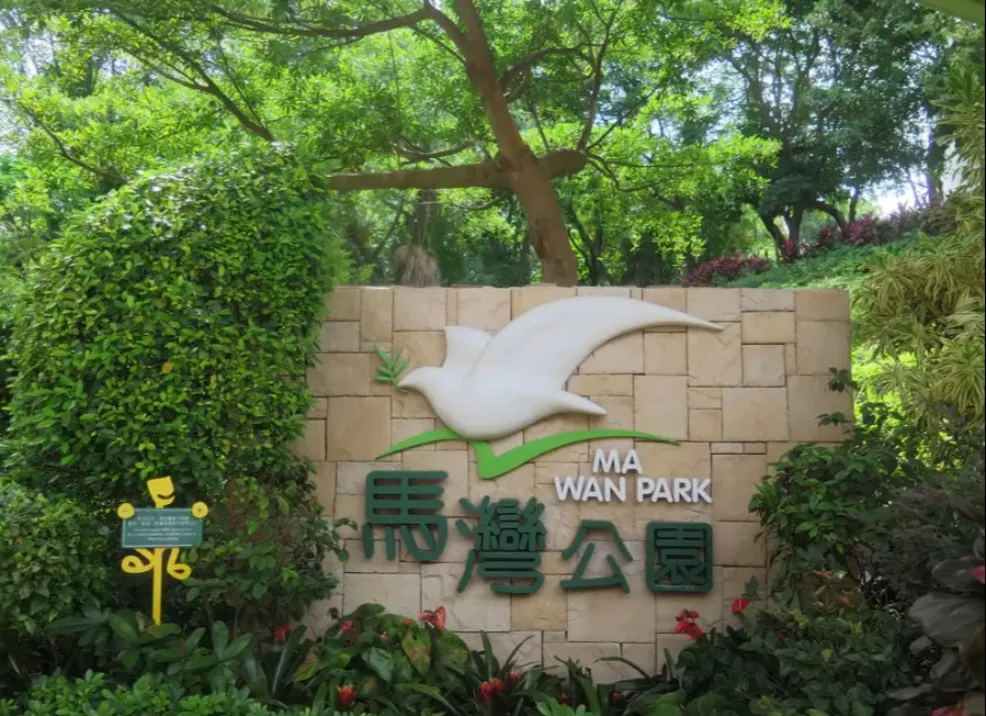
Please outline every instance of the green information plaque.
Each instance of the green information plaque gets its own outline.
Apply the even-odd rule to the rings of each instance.
[[[191,547],[201,544],[203,535],[203,520],[193,516],[191,509],[179,508],[137,508],[132,517],[123,521],[121,540],[124,549],[168,547]]]

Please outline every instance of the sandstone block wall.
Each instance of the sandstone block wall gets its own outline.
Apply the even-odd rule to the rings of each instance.
[[[398,561],[387,561],[382,548],[366,561],[357,534],[350,534],[348,563],[329,565],[339,574],[340,590],[329,602],[316,605],[308,619],[316,628],[327,623],[330,606],[348,612],[364,602],[380,602],[391,611],[415,617],[424,609],[447,608],[449,627],[478,645],[480,630],[490,634],[494,648],[505,652],[527,638],[518,659],[558,667],[557,658],[580,660],[602,681],[632,676],[625,666],[596,659],[619,654],[649,670],[661,667],[665,650],[676,654],[688,637],[673,634],[677,612],[694,608],[709,627],[730,618],[730,606],[751,576],[765,577],[765,552],[756,518],[747,511],[748,501],[768,465],[798,441],[839,441],[842,428],[817,426],[818,414],[840,411],[851,415],[851,397],[827,391],[829,367],[850,367],[849,297],[842,291],[792,291],[691,288],[533,288],[340,288],[326,298],[327,318],[322,328],[319,362],[308,378],[316,398],[299,450],[315,463],[318,495],[327,515],[363,522],[365,476],[374,469],[438,470],[447,472],[444,514],[450,516],[448,544],[440,561],[421,565],[402,552]],[[377,461],[375,457],[403,438],[440,426],[425,399],[413,392],[403,394],[374,380],[379,362],[372,348],[403,350],[410,367],[442,364],[445,354],[443,327],[459,324],[494,332],[533,306],[578,294],[618,295],[658,303],[722,325],[721,333],[679,329],[650,329],[616,339],[585,360],[567,387],[608,409],[606,417],[555,417],[492,445],[496,454],[544,435],[592,426],[634,429],[678,439],[678,445],[615,440],[566,446],[491,482],[477,478],[474,452],[463,442],[431,444]],[[497,595],[476,575],[462,595],[455,592],[471,544],[454,529],[454,518],[464,516],[459,497],[478,501],[484,496],[540,499],[545,505],[548,550],[542,557],[545,584],[535,596]],[[712,478],[712,504],[558,502],[553,477],[591,473],[590,461],[597,447],[638,450],[645,476]],[[647,521],[705,521],[713,526],[715,570],[713,591],[701,595],[651,593],[644,584],[643,541]],[[636,560],[623,568],[632,590],[564,591],[558,581],[572,575],[578,559],[561,559],[581,519],[612,520]],[[596,560],[608,550],[597,540]]]

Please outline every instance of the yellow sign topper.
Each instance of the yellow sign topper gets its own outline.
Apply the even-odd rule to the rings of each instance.
[[[202,542],[202,521],[208,513],[208,507],[202,502],[195,502],[190,509],[167,507],[175,501],[174,485],[170,476],[147,480],[147,487],[155,508],[136,508],[130,503],[120,504],[116,513],[123,521],[121,531],[121,543],[124,549],[135,549],[137,555],[124,556],[121,564],[123,571],[130,574],[141,574],[152,570],[152,617],[155,624],[161,624],[161,604],[164,570],[173,578],[182,582],[191,575],[191,566],[178,562],[179,548],[196,546]],[[169,552],[166,568],[164,560],[165,550]]]

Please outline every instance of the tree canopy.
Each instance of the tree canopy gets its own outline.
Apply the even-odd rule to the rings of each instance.
[[[842,207],[887,180],[901,181],[917,168],[929,179],[928,194],[939,193],[944,156],[931,137],[936,82],[957,52],[982,41],[960,22],[901,0],[805,2],[801,0],[447,0],[225,0],[15,1],[3,11],[4,97],[16,157],[3,171],[5,251],[14,260],[56,233],[65,214],[149,171],[180,164],[194,155],[241,143],[284,143],[293,147],[338,207],[359,280],[527,282],[533,279],[563,284],[669,281],[698,258],[746,247],[745,206],[754,208],[777,243],[798,234],[805,212],[823,210],[845,223]]]

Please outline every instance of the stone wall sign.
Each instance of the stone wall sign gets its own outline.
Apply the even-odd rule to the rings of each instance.
[[[535,288],[340,288],[328,297],[319,361],[308,377],[316,398],[299,451],[315,463],[318,494],[327,514],[359,523],[346,564],[330,565],[339,578],[339,593],[309,616],[313,623],[327,621],[330,606],[347,612],[366,602],[382,603],[391,611],[412,616],[443,605],[449,627],[477,646],[484,631],[497,651],[507,652],[523,642],[517,659],[556,668],[559,660],[578,659],[604,681],[632,677],[619,662],[599,662],[600,657],[620,656],[651,670],[659,667],[666,649],[673,655],[688,638],[674,631],[682,609],[698,612],[708,627],[730,619],[729,607],[751,577],[766,578],[766,559],[757,518],[746,510],[750,497],[771,463],[799,441],[840,441],[841,427],[818,423],[820,413],[851,412],[851,396],[828,391],[829,369],[850,366],[849,304],[845,292],[661,288]]]

